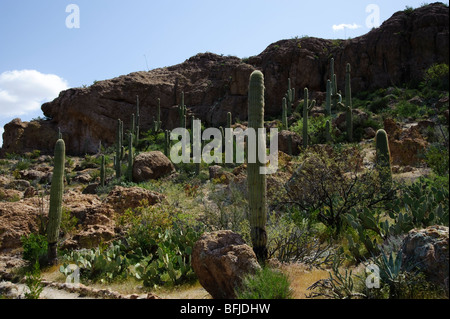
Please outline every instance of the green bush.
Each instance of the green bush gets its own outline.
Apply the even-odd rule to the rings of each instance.
[[[438,90],[442,90],[449,91],[449,66],[444,63],[439,64],[435,63],[426,70],[424,75],[424,79],[421,85],[422,88],[427,87]]]
[[[48,245],[46,236],[31,233],[29,236],[22,236],[21,239],[23,250],[23,259],[29,262],[29,265],[34,265],[38,263],[42,265],[45,260],[47,256],[47,247]]]
[[[436,175],[443,176],[448,175],[449,171],[449,150],[447,147],[439,145],[431,145],[427,150],[425,156],[425,161],[430,168],[431,168]]]
[[[236,289],[236,293],[237,299],[292,299],[292,292],[290,288],[290,280],[284,273],[264,266],[262,269],[254,274],[251,274],[244,277],[242,287]]]

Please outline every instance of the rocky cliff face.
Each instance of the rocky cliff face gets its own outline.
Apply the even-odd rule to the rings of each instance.
[[[70,89],[62,92],[55,100],[42,106],[43,112],[50,120],[33,123],[22,122],[17,119],[6,125],[3,137],[4,142],[1,153],[19,153],[39,149],[43,152],[52,152],[58,127],[62,130],[68,153],[73,155],[97,151],[99,143],[113,145],[117,118],[124,120],[126,130],[131,122],[131,114],[135,111],[136,95],[140,97],[141,111],[141,132],[150,129],[156,116],[157,98],[161,99],[161,117],[163,128],[170,129],[179,126],[177,106],[183,90],[189,117],[193,114],[209,126],[217,127],[226,123],[226,112],[232,112],[234,119],[247,120],[247,90],[249,74],[256,69],[263,71],[266,81],[266,115],[277,115],[281,113],[281,100],[287,89],[288,77],[297,93],[297,98],[302,98],[303,87],[308,87],[320,101],[320,92],[325,91],[326,81],[329,77],[329,58],[334,57],[339,89],[343,90],[346,63],[352,63],[352,87],[354,92],[388,86],[420,82],[425,69],[434,63],[449,63],[449,8],[442,4],[436,3],[410,11],[398,12],[379,27],[360,37],[347,40],[329,40],[313,38],[282,40],[272,44],[263,52],[244,61],[235,57],[227,57],[209,53],[199,54],[175,66],[157,69],[147,72],[138,72],[97,83],[87,88]]]

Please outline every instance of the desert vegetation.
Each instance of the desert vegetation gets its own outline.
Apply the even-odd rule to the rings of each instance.
[[[55,152],[48,156],[38,149],[24,154],[7,153],[0,161],[0,250],[5,256],[0,272],[0,278],[27,286],[22,298],[38,299],[49,282],[65,283],[69,278],[97,291],[111,289],[121,294],[107,294],[106,299],[126,296],[210,298],[215,294],[202,289],[202,274],[193,261],[205,234],[237,235],[239,250],[250,262],[252,271],[243,274],[231,295],[243,299],[288,299],[292,298],[359,299],[448,299],[449,151],[449,66],[444,63],[435,63],[426,69],[420,82],[360,91],[352,90],[352,66],[349,62],[338,68],[346,73],[337,77],[335,61],[332,56],[328,61],[326,92],[315,92],[307,87],[295,87],[290,78],[284,78],[286,93],[279,103],[277,116],[265,114],[265,80],[262,71],[253,71],[248,80],[248,116],[245,122],[227,111],[225,127],[216,127],[222,131],[235,128],[278,128],[278,168],[274,174],[262,175],[260,169],[268,166],[260,161],[248,162],[248,149],[244,150],[245,163],[224,163],[225,154],[221,154],[220,162],[175,163],[171,162],[171,151],[178,145],[164,119],[160,99],[156,100],[157,109],[149,129],[145,128],[140,97],[136,95],[132,111],[114,120],[112,143],[102,143],[96,153],[86,151],[83,157],[66,154],[64,132],[55,132]],[[186,103],[184,91],[177,98],[178,123],[194,140],[194,117]],[[194,149],[213,142],[212,136],[200,145],[180,145],[178,152],[194,160]],[[258,135],[257,142],[269,148],[272,139]],[[224,137],[217,147],[221,149],[228,143],[237,148],[237,141],[226,141]],[[7,293],[0,289],[0,298],[13,298]],[[207,124],[202,121],[200,132],[204,132]],[[346,82],[339,86],[337,78],[344,78]]]

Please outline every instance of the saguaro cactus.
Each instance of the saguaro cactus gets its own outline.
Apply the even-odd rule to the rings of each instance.
[[[282,129],[284,130],[288,130],[288,124],[287,107],[287,103],[286,98],[283,98],[282,103]]]
[[[154,124],[155,124],[155,131],[158,132],[160,131],[162,126],[161,117],[160,100],[160,98],[158,98],[157,101],[158,101],[157,112],[157,118]]]
[[[392,184],[392,177],[391,166],[390,164],[391,160],[388,140],[388,136],[385,130],[381,129],[377,131],[375,139],[376,143],[376,167],[379,171],[381,181],[383,190],[386,191],[390,189]]]
[[[164,152],[165,156],[169,157],[170,147],[170,132],[167,130],[165,130],[164,148]]]
[[[345,88],[345,102],[346,120],[347,138],[350,143],[353,141],[353,122],[352,107],[351,86],[351,67],[349,63],[346,66]]]
[[[121,162],[123,155],[122,140],[123,142],[123,123],[119,118],[118,121],[116,133],[116,148],[115,163],[116,178],[120,179],[121,177]]]
[[[326,143],[330,143],[331,141],[331,125],[330,120],[328,120],[326,121],[325,130],[325,135]]]
[[[295,89],[293,88],[291,88],[291,81],[289,77],[288,80],[288,89],[286,93],[286,97],[287,109],[287,114],[288,116],[292,114],[293,106],[295,98]]]
[[[130,133],[128,136],[129,140],[129,144],[128,161],[128,165],[126,173],[126,177],[127,181],[131,182],[132,181],[134,156],[133,147],[133,134]]]
[[[327,80],[326,93],[326,103],[325,108],[327,115],[327,116],[331,116],[331,92],[332,94],[331,81],[329,80]]]
[[[105,155],[102,155],[101,159],[100,174],[100,184],[103,188],[105,185],[106,174],[105,165]]]
[[[304,96],[303,117],[303,147],[307,148],[308,144],[308,115],[310,110],[315,107],[317,101],[313,100],[310,104],[309,101],[309,93],[307,88],[305,88],[304,91]]]
[[[331,58],[330,63],[330,67],[331,87],[331,96],[332,106],[336,111],[338,104],[338,103],[342,102],[342,97],[340,93],[338,93],[337,86],[337,82],[336,75],[334,72],[334,58]]]
[[[50,264],[55,264],[57,260],[57,244],[62,213],[62,199],[64,188],[64,178],[65,156],[65,145],[64,140],[58,139],[55,145],[54,158],[54,166],[52,179],[50,193],[50,204],[48,218],[47,234],[48,246],[48,260]]]
[[[184,92],[182,92],[181,95],[181,99],[180,103],[178,107],[178,109],[180,120],[180,126],[181,128],[186,127],[186,106],[184,103]]]
[[[267,259],[267,239],[266,226],[267,218],[266,195],[267,191],[266,180],[266,176],[260,173],[260,168],[264,166],[260,161],[258,155],[255,163],[248,163],[247,168],[249,214],[249,220],[250,224],[252,245],[257,258],[263,262]],[[264,128],[264,76],[259,70],[253,72],[250,76],[248,99],[248,127],[253,129],[257,132],[259,128]],[[265,148],[265,142],[259,134],[257,134],[257,145]]]

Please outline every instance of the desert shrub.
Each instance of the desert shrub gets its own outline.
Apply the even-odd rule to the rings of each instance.
[[[382,183],[376,170],[368,170],[360,172],[361,168],[361,159],[358,151],[355,147],[337,152],[330,149],[319,148],[306,153],[302,162],[285,186],[290,204],[296,206],[305,213],[305,217],[316,219],[333,230],[334,238],[338,236],[343,226],[344,215],[355,209],[369,208],[382,203],[391,199],[391,192],[382,191]]]
[[[449,171],[449,149],[444,146],[436,144],[431,144],[427,150],[425,156],[425,161],[429,167],[433,170],[434,173],[440,176],[448,175]]]
[[[64,234],[70,234],[75,230],[77,225],[79,221],[78,220],[75,216],[72,216],[71,211],[63,206],[62,211],[60,229],[60,231]]]
[[[25,278],[25,284],[28,289],[29,290],[24,293],[25,299],[39,299],[39,297],[43,290],[42,280],[41,277],[40,266],[38,262],[36,262],[32,270],[26,273]]]
[[[290,288],[290,282],[288,277],[280,271],[272,269],[268,267],[264,267],[254,274],[249,274],[245,276],[241,287],[236,289],[237,299],[291,299],[292,295],[292,292]]]
[[[308,137],[309,145],[322,144],[326,142],[326,138],[325,131],[326,122],[329,118],[323,116],[315,117],[308,117]],[[302,136],[303,132],[303,120],[299,120],[291,125],[290,130]]]
[[[21,237],[22,246],[23,250],[23,259],[27,261],[29,264],[34,266],[37,262],[42,265],[45,260],[47,256],[47,247],[48,245],[46,237],[42,235],[31,233],[30,235]]]
[[[427,87],[432,89],[439,90],[443,90],[449,91],[449,66],[444,63],[439,64],[435,63],[426,70],[424,76],[423,81],[420,86],[423,88]]]
[[[364,294],[359,292],[355,281],[355,277],[352,270],[347,270],[349,269],[342,270],[342,267],[344,259],[343,251],[339,250],[333,255],[333,259],[328,279],[321,279],[306,289],[311,290],[311,293],[306,298],[317,298],[340,299],[344,299],[367,298]]]
[[[274,213],[271,213],[268,220],[267,231],[268,240],[267,244],[268,254],[268,258],[275,258],[281,262],[300,262],[310,266],[319,267],[328,262],[331,245],[324,245],[316,236],[316,231],[309,225],[308,221],[304,219],[300,222],[296,221],[287,214],[280,216]]]
[[[158,242],[160,238],[160,234],[171,228],[174,220],[174,217],[169,207],[164,205],[160,205],[152,206],[145,205],[133,209],[129,209],[124,213],[124,218],[128,220],[128,243],[131,249],[135,249],[140,248],[145,255],[153,253],[157,248]]]
[[[381,111],[385,110],[388,106],[390,101],[390,98],[386,96],[387,97],[378,97],[374,100],[368,105],[368,109],[372,112],[377,114],[378,113]]]
[[[361,261],[371,256],[380,254],[380,243],[392,237],[404,235],[414,228],[424,228],[434,225],[443,225],[447,226],[449,222],[449,194],[448,187],[444,188],[434,185],[433,181],[422,178],[411,185],[403,185],[399,187],[395,199],[388,201],[382,209],[364,207],[363,209],[353,209],[345,215],[346,222],[349,227],[346,233],[347,239],[347,247],[352,258],[358,261]]]
[[[31,164],[31,161],[28,159],[20,158],[14,168],[14,170],[21,171],[21,170],[25,170],[29,168]]]

